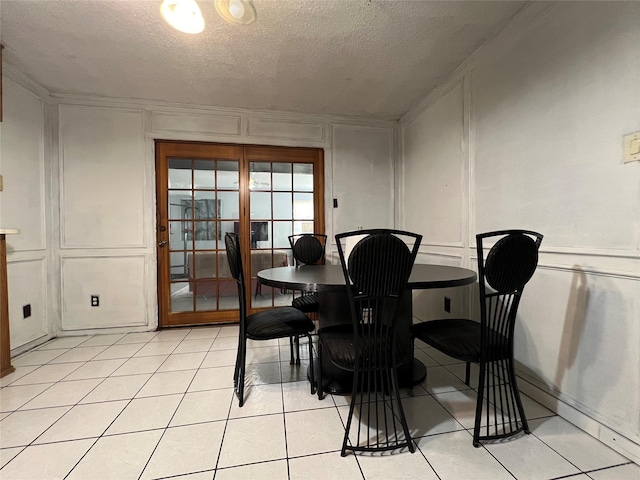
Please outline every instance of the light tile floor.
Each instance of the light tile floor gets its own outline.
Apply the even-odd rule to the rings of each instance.
[[[288,340],[249,343],[246,406],[239,408],[231,387],[238,327],[226,326],[131,334],[57,338],[12,360],[16,371],[0,380],[0,476],[3,480],[60,478],[73,479],[153,479],[169,477],[182,480],[269,479],[493,479],[538,479],[569,478],[577,480],[640,480],[639,467],[527,397],[523,398],[533,433],[475,448],[471,441],[475,392],[463,384],[464,366],[418,342],[416,354],[428,367],[428,380],[402,399],[417,446],[417,452],[339,457],[349,397],[328,396],[322,401],[311,395],[306,376],[306,357],[301,367],[290,366]]]

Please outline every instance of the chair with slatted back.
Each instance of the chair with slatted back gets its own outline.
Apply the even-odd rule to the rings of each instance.
[[[315,233],[313,234],[306,234],[292,235],[288,237],[292,250],[295,266],[323,264],[324,260],[327,235]],[[318,312],[319,308],[318,297],[315,292],[301,292],[301,295],[295,298],[292,302],[292,306],[306,313],[311,313]]]
[[[318,332],[318,355],[319,371],[322,371],[322,361],[329,361],[338,368],[353,372],[353,382],[350,406],[341,453],[344,457],[348,450],[355,452],[374,452],[406,448],[413,453],[416,449],[412,442],[399,393],[397,368],[407,353],[405,345],[397,335],[397,322],[402,292],[406,288],[421,240],[421,235],[397,230],[379,229],[369,229],[335,235],[348,295],[352,324],[323,327]],[[348,239],[356,235],[365,237],[357,242],[347,258],[345,252]],[[323,398],[321,375],[317,375],[317,391],[319,398]]]
[[[327,235],[314,233],[312,234],[302,234],[292,235],[288,237],[292,250],[295,266],[299,266],[320,264],[324,264]],[[294,298],[291,305],[306,314],[310,314],[312,319],[319,310],[319,300],[316,292],[312,292],[302,291],[298,296]],[[291,339],[292,363],[293,365],[293,350],[295,341],[296,363],[300,364],[298,337]]]
[[[315,393],[313,358],[311,333],[315,328],[314,323],[301,311],[292,307],[280,307],[262,310],[250,315],[246,314],[246,300],[245,279],[238,235],[234,233],[227,233],[225,237],[226,251],[231,273],[237,284],[239,303],[240,319],[239,338],[234,375],[234,388],[239,400],[239,406],[242,407],[244,403],[244,391],[247,339],[256,340],[269,340],[304,335],[308,337],[309,347],[309,371],[311,383],[311,394]]]
[[[514,336],[517,311],[524,288],[533,275],[537,266],[539,249],[543,236],[536,232],[524,230],[501,230],[476,235],[479,278],[480,322],[462,318],[434,320],[413,325],[410,330],[413,336],[449,356],[466,362],[465,384],[469,385],[470,363],[479,363],[479,378],[473,439],[473,446],[480,447],[480,441],[504,438],[521,432],[530,433],[517,385],[513,361],[514,351]],[[487,240],[496,241],[489,251],[484,262],[484,244]]]

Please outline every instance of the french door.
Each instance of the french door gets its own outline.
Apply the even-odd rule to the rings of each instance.
[[[251,146],[165,141],[156,141],[157,241],[159,326],[174,326],[204,324],[237,321],[239,307],[236,285],[230,274],[225,250],[224,237],[227,232],[236,232],[240,238],[245,273],[248,311],[291,303],[293,293],[261,285],[257,280],[257,272],[262,269],[293,264],[288,235],[307,232],[324,232],[323,153],[321,149]]]

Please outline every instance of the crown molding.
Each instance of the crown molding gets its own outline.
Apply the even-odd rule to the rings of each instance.
[[[342,123],[356,125],[378,126],[385,128],[396,128],[399,124],[398,120],[383,119],[367,117],[343,116],[271,110],[259,110],[178,103],[165,102],[140,99],[107,97],[60,93],[50,93],[51,104],[80,104],[90,106],[124,107],[128,108],[135,107],[147,110],[159,110],[173,112],[211,114],[236,115],[267,118],[271,120],[296,121],[327,123]]]
[[[43,100],[48,103],[50,99],[51,93],[45,88],[25,75],[10,64],[4,64],[3,66],[2,75],[6,77]]]

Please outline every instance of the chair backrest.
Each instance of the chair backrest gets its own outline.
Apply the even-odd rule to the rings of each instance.
[[[228,261],[232,277],[236,280],[239,301],[240,319],[240,324],[241,332],[244,328],[246,313],[245,305],[246,305],[244,273],[239,240],[239,236],[234,233],[226,233],[225,238],[225,243]]]
[[[292,235],[288,237],[292,249],[295,266],[304,265],[309,265],[313,264],[324,263],[324,259],[327,236],[323,234],[314,233],[312,234],[304,234]]]
[[[503,358],[510,354],[513,344],[513,336],[517,311],[524,288],[533,275],[537,266],[539,249],[543,235],[533,231],[523,230],[500,230],[476,235],[478,262],[482,333],[481,343],[484,347],[492,345],[492,353],[486,348],[482,348],[482,354]],[[484,259],[484,242],[488,240],[498,239],[495,243]]]
[[[418,234],[398,230],[382,229],[369,229],[335,235],[349,300],[354,331],[354,345],[358,356],[362,356],[365,345],[376,345],[377,352],[368,351],[360,361],[359,368],[374,368],[396,362],[396,353],[400,356],[401,352],[396,352],[395,327],[400,298],[407,285],[422,237]],[[355,235],[365,236],[356,243],[346,259],[345,250],[348,239]]]

